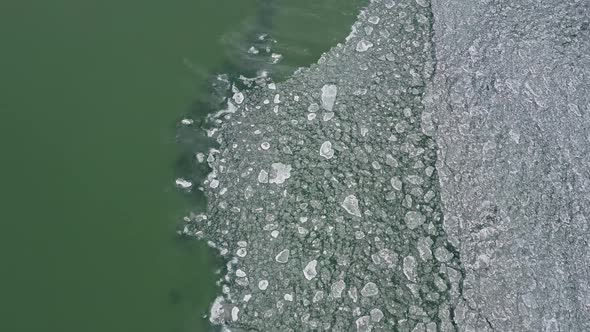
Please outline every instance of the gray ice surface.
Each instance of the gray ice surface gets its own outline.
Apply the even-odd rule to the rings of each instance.
[[[590,331],[590,184],[590,2],[569,0],[466,1],[432,0],[436,46],[437,70],[429,89],[428,110],[424,114],[426,131],[435,138],[439,147],[437,166],[440,181],[446,232],[450,242],[458,248],[465,274],[461,293],[452,295],[456,322],[462,331]]]
[[[348,38],[323,55],[316,65],[299,70],[287,81],[250,90],[215,121],[219,129],[211,134],[221,145],[206,158],[213,170],[203,186],[209,199],[207,214],[192,216],[186,230],[217,248],[228,264],[220,283],[222,294],[212,306],[210,321],[229,331],[590,331],[590,293],[588,220],[590,207],[589,150],[590,142],[588,1],[508,1],[374,0],[361,12]]]

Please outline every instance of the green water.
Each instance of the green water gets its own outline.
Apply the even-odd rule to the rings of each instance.
[[[206,331],[202,317],[216,292],[213,255],[203,244],[176,237],[175,232],[180,219],[189,208],[204,204],[192,197],[183,197],[172,186],[180,151],[175,141],[175,123],[206,88],[206,78],[232,63],[231,40],[260,24],[261,6],[270,6],[273,17],[270,21],[284,55],[286,68],[309,64],[331,45],[346,36],[359,6],[358,1],[314,0],[297,1],[215,0],[136,1],[126,0],[31,0],[27,1],[5,0],[0,3],[0,177],[0,331],[121,332]]]

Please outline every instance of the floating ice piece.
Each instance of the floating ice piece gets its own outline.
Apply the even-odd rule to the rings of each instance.
[[[260,171],[258,175],[258,182],[261,183],[268,183],[268,172],[267,172],[264,170],[260,170]]]
[[[372,24],[376,24],[375,25],[379,23],[380,19],[378,16],[371,16],[370,18],[369,16],[368,22]]]
[[[354,286],[353,286],[348,290],[348,294],[349,296],[355,304],[358,300],[358,292],[356,287]]]
[[[376,322],[380,322],[382,320],[384,316],[383,312],[379,309],[377,308],[375,308],[370,311],[370,314],[372,321]]]
[[[220,110],[214,113],[207,116],[208,119],[215,119],[220,117],[224,115],[225,114],[231,114],[236,112],[237,111],[237,107],[230,101],[228,99],[227,104],[227,108]]]
[[[275,53],[273,53],[271,54],[272,64],[276,64],[277,63],[281,60],[283,56],[281,54]]]
[[[335,101],[337,94],[337,86],[332,84],[327,84],[329,85],[324,85],[321,90],[322,90],[321,99],[323,108],[328,111],[332,111]]]
[[[290,179],[290,172],[292,168],[291,165],[287,165],[282,163],[272,163],[271,166],[270,177],[268,181],[269,183],[280,184],[284,183],[289,177]]]
[[[368,50],[369,48],[373,47],[373,43],[369,41],[363,40],[362,40],[358,42],[356,46],[356,51],[359,52],[364,52]]]
[[[237,104],[241,104],[244,100],[244,96],[242,92],[237,92],[235,93],[234,94],[232,98],[236,103]]]
[[[223,315],[225,311],[223,306],[224,300],[223,296],[218,296],[215,300],[210,309],[210,313],[209,318],[210,322],[217,325],[222,323],[223,321]]]
[[[187,189],[192,187],[193,185],[194,184],[190,181],[186,180],[182,178],[177,178],[175,181],[176,186],[183,189]]]
[[[372,326],[370,324],[370,316],[362,316],[356,320],[356,328],[358,332],[369,332],[372,330]]]
[[[402,182],[400,178],[396,176],[391,178],[390,182],[392,186],[395,190],[400,191],[402,188]]]
[[[407,178],[408,182],[409,182],[415,185],[421,185],[424,181],[421,177],[414,175],[409,175]]]
[[[392,167],[398,167],[399,163],[398,162],[391,154],[387,154],[386,157],[386,164]]]
[[[325,141],[321,146],[319,151],[320,155],[326,159],[331,159],[334,155],[334,150],[332,149],[332,145],[330,141]]]
[[[349,214],[359,217],[361,217],[361,212],[359,206],[358,200],[355,195],[350,195],[346,196],[341,205]]]
[[[324,295],[324,292],[320,290],[318,292],[317,290],[312,300],[313,303],[316,303],[322,300]]]
[[[287,301],[291,301],[289,302],[293,301],[293,295],[291,294],[284,294],[284,300]]]
[[[220,182],[218,181],[220,180],[214,179],[210,182],[210,185],[209,183],[210,188],[215,189],[219,186]]]
[[[240,310],[239,308],[234,306],[232,309],[231,313],[232,321],[237,321],[238,319],[238,315]]]
[[[416,259],[412,256],[408,256],[404,258],[403,263],[403,272],[406,277],[409,281],[415,282],[416,281],[417,273],[416,271],[417,265]]]
[[[246,256],[247,254],[247,249],[243,248],[239,248],[236,252],[236,254],[238,257],[242,257],[242,258]]]
[[[252,46],[248,49],[248,53],[253,54],[258,54],[259,52],[259,50],[253,46]]]
[[[281,263],[283,264],[288,262],[290,251],[289,249],[284,249],[278,254],[277,254],[275,258],[276,262]]]
[[[270,143],[266,142],[262,142],[264,143],[261,143],[260,147],[264,150],[268,150],[270,147]]]
[[[418,5],[425,8],[428,7],[428,3],[427,0],[415,0]]]
[[[417,243],[417,247],[419,254],[420,258],[424,261],[427,261],[432,258],[432,254],[431,247],[433,243],[432,239],[429,237],[424,237],[419,239]]]
[[[340,298],[342,295],[342,293],[346,286],[345,282],[343,280],[339,280],[337,281],[331,285],[331,293],[332,297],[336,298]]]
[[[207,136],[209,137],[213,137],[215,134],[219,129],[217,128],[213,128],[205,130],[207,131]]]
[[[425,218],[420,212],[414,211],[410,211],[408,212],[407,212],[404,218],[407,227],[411,230],[412,230],[423,224],[425,222]]]
[[[258,284],[258,288],[263,291],[267,289],[269,284],[268,280],[260,280]]]
[[[365,284],[365,285],[360,291],[362,296],[365,297],[369,297],[376,296],[379,292],[378,288],[376,284],[372,282],[369,282]]]
[[[317,275],[316,267],[317,265],[317,260],[314,259],[307,264],[303,270],[304,276],[307,280],[311,280],[314,279]]]
[[[435,249],[435,254],[434,254],[436,259],[441,262],[448,262],[453,256],[453,254],[449,252],[446,248],[442,247],[438,247],[440,248]]]
[[[268,86],[268,88],[272,90],[276,90],[276,84],[274,83],[269,83]]]
[[[181,120],[181,124],[186,125],[192,125],[194,122],[194,120],[186,118]]]

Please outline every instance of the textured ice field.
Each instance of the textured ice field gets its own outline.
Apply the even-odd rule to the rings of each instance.
[[[186,231],[210,242],[227,261],[227,273],[221,281],[223,292],[211,307],[210,321],[232,331],[590,331],[589,247],[590,185],[590,110],[588,101],[589,41],[589,3],[582,1],[507,1],[379,0],[371,2],[360,14],[348,38],[321,57],[317,64],[300,70],[285,82],[261,86],[245,92],[236,91],[229,108],[216,117],[217,130],[209,131],[221,146],[204,156],[213,170],[204,184],[209,201],[207,214],[192,216]]]

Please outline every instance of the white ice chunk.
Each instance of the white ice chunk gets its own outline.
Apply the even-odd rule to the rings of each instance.
[[[424,223],[426,218],[419,212],[415,211],[411,211],[407,212],[404,219],[406,223],[406,226],[411,230],[412,230],[418,227]]]
[[[277,63],[281,60],[283,56],[281,54],[275,53],[273,53],[271,54],[272,64],[276,64]]]
[[[362,40],[358,42],[356,46],[356,51],[359,52],[364,52],[366,51],[373,46],[373,43],[369,41],[363,40]]]
[[[215,300],[210,309],[210,315],[209,319],[212,324],[220,325],[223,321],[224,308],[223,305],[224,299],[222,296],[218,296]]]
[[[361,290],[361,295],[365,297],[369,297],[376,296],[379,292],[378,288],[376,284],[372,282],[369,282],[365,284],[365,285]]]
[[[327,84],[329,85],[324,85],[321,90],[322,90],[321,99],[323,108],[328,111],[332,111],[336,99],[337,93],[337,86],[332,84]]]
[[[375,308],[370,311],[370,313],[371,319],[375,322],[379,322],[383,319],[384,315],[382,311],[380,309],[376,308]]]
[[[183,189],[187,189],[193,186],[192,182],[189,181],[182,178],[177,178],[175,181],[176,186]]]
[[[218,181],[220,180],[215,179],[211,180],[210,185],[209,183],[210,188],[215,189],[219,186],[220,182]]]
[[[331,120],[334,116],[334,112],[327,112],[323,114],[323,121],[327,121]]]
[[[258,182],[261,183],[268,183],[268,172],[264,170],[260,170],[259,174],[258,175]]]
[[[268,280],[260,280],[258,284],[258,288],[263,291],[267,289],[269,284]]]
[[[312,300],[313,303],[316,303],[322,300],[324,296],[324,292],[320,290],[318,292],[317,290]]]
[[[332,145],[330,141],[325,141],[321,146],[319,151],[320,155],[326,159],[331,159],[334,155],[334,150],[332,149]]]
[[[231,313],[232,321],[236,321],[238,320],[238,316],[239,312],[240,311],[238,307],[233,307]]]
[[[400,178],[396,176],[396,177],[391,178],[390,182],[392,186],[395,190],[400,191],[402,188],[402,182]]]
[[[285,262],[286,264],[289,258],[290,252],[290,250],[288,249],[284,249],[278,254],[277,254],[275,258],[276,262],[284,264]]]
[[[242,258],[246,256],[247,254],[247,249],[243,248],[239,248],[236,252],[236,254],[238,257],[242,257]]]
[[[311,280],[317,276],[316,265],[317,267],[317,260],[312,260],[307,264],[303,270],[304,276],[307,280]]]
[[[416,280],[417,274],[416,267],[417,269],[417,264],[416,259],[412,256],[408,256],[404,258],[403,263],[403,272],[406,277],[409,281],[415,282]]]
[[[375,25],[379,23],[380,19],[378,16],[371,16],[370,18],[369,16],[368,22],[372,24],[376,24]]]
[[[358,318],[355,323],[356,323],[356,328],[358,332],[370,332],[372,329],[372,327],[370,323],[370,316],[363,316],[359,318]]]
[[[428,7],[428,2],[425,0],[416,0],[416,2],[419,6],[427,8],[425,7]]]
[[[287,165],[282,163],[272,163],[271,166],[270,177],[268,182],[271,183],[277,184],[281,184],[285,182],[286,180],[290,178],[290,172],[292,168],[291,165]]]
[[[361,217],[361,213],[358,200],[355,195],[349,195],[347,196],[346,196],[341,205],[349,214],[359,217]]]
[[[244,100],[244,96],[242,92],[237,92],[233,94],[233,99],[236,103],[237,104],[241,104]]]
[[[337,281],[331,285],[331,293],[332,297],[336,298],[340,298],[342,295],[342,293],[346,286],[345,282],[343,280],[339,280]]]

